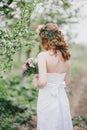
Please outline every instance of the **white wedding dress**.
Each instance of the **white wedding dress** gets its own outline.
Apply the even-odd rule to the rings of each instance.
[[[67,73],[47,73],[48,80],[47,84],[44,88],[40,89],[39,90],[37,105],[37,130],[73,130],[72,122],[71,117],[69,105],[69,102],[66,94],[65,87],[66,86],[64,80],[65,74]]]

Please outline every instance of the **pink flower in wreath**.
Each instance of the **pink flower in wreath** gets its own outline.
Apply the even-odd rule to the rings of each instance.
[[[41,29],[43,26],[44,25],[38,25],[36,28],[36,33],[39,34]]]

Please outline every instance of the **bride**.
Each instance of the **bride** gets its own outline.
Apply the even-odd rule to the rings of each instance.
[[[71,57],[70,53],[68,49],[68,44],[65,42],[64,37],[62,33],[59,29],[57,25],[57,24],[52,23],[48,23],[48,24],[40,26],[37,27],[37,30],[36,30],[40,37],[40,45],[43,50],[43,51],[39,53],[38,58],[38,64],[39,74],[36,74],[33,79],[33,85],[37,87],[39,89],[37,105],[37,130],[73,130],[72,122],[71,117],[69,103],[65,89],[66,86],[69,86],[70,74],[70,66],[71,62],[70,57]]]

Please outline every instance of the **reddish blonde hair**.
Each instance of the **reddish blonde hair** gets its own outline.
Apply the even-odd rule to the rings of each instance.
[[[40,45],[43,49],[48,50],[53,49],[55,55],[56,53],[57,55],[57,51],[58,49],[61,53],[65,61],[70,59],[71,55],[68,48],[68,44],[66,43],[64,39],[64,35],[62,33],[59,29],[57,25],[58,24],[51,23],[47,23],[49,24],[44,25],[43,29],[44,27],[45,29],[48,34],[48,36],[45,32],[44,34],[42,29],[41,29],[39,34],[40,36],[40,41],[41,39]],[[48,37],[50,33],[53,33],[54,36],[51,38],[52,37]]]

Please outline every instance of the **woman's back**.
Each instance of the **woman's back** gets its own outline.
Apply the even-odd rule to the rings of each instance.
[[[64,73],[68,71],[70,65],[70,61],[64,61],[63,57],[62,56],[61,52],[59,52],[58,50],[57,55],[53,55],[55,54],[51,51],[48,51],[44,52],[44,53],[46,60],[46,64],[48,74],[49,73]]]
[[[65,73],[66,71],[65,79],[64,79],[67,86],[69,86],[70,80],[70,60],[66,60],[65,62],[60,51],[57,52],[57,55],[55,55],[53,51],[43,51],[45,52],[41,52],[38,56],[39,74],[41,82],[43,82],[43,84],[46,84],[47,78],[47,74],[45,73],[60,73],[58,74],[63,73]]]

